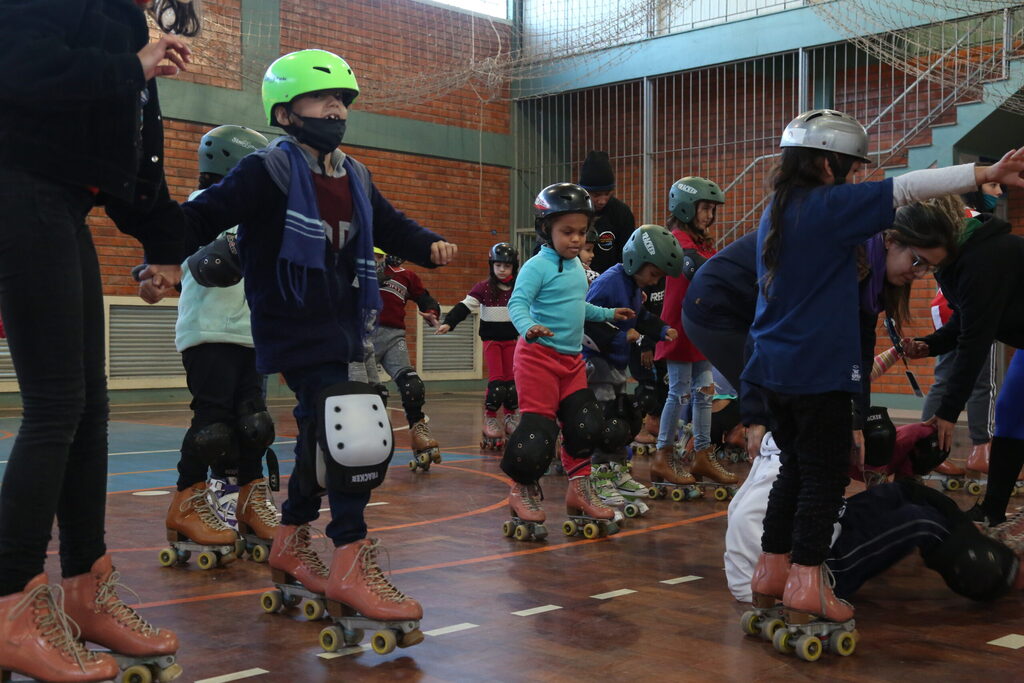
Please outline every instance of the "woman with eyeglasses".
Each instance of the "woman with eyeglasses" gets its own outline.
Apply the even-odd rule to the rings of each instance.
[[[1018,349],[1024,346],[1024,237],[1011,234],[1011,224],[993,215],[982,213],[965,220],[956,257],[936,273],[936,278],[953,312],[948,322],[932,334],[903,343],[908,357],[917,358],[956,351],[956,356],[943,397],[932,419],[937,428],[940,447],[947,450],[951,445],[954,427],[988,355],[992,343],[997,340]],[[1024,354],[1014,354],[996,402],[994,435],[991,447],[987,490],[984,499],[968,513],[976,520],[994,526],[1005,520],[1006,507],[1024,462],[1024,412],[1019,408],[1024,401]]]

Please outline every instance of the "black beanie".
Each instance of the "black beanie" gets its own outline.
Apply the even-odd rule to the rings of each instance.
[[[614,173],[607,152],[591,150],[582,164],[578,184],[588,191],[605,191],[613,189],[615,185]]]

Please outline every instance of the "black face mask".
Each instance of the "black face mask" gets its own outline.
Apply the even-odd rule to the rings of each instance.
[[[341,144],[346,130],[347,120],[304,117],[292,114],[303,122],[302,127],[294,125],[285,126],[285,130],[299,141],[324,154],[330,153]]]

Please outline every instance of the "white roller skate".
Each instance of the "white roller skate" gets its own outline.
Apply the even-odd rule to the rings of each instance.
[[[626,503],[622,509],[626,517],[634,517],[646,515],[650,507],[642,500],[649,495],[649,487],[637,482],[631,475],[631,465],[624,462],[612,462],[610,465],[613,485],[616,492],[625,499]]]
[[[430,470],[431,463],[441,463],[441,455],[438,442],[432,438],[429,426],[429,418],[425,416],[420,420],[410,426],[411,443],[410,447],[413,452],[413,457],[409,464],[410,469],[414,472],[421,470],[425,472]]]
[[[479,447],[484,450],[492,450],[496,451],[501,450],[504,446],[504,433],[500,424],[497,416],[485,415],[484,419],[482,440]]]
[[[609,463],[593,464],[590,479],[590,486],[598,498],[608,507],[623,510],[628,501],[616,490],[614,483],[614,474]]]
[[[239,487],[234,477],[221,478],[211,477],[207,482],[207,486],[214,511],[223,522],[230,527],[237,530],[236,511]]]

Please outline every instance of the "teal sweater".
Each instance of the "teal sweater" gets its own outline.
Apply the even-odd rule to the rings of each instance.
[[[178,316],[175,328],[176,335],[175,340],[176,349],[181,352],[188,348],[206,343],[227,343],[253,348],[253,342],[250,323],[250,311],[245,298],[243,282],[224,288],[200,286],[194,279],[183,262],[181,284],[182,288],[178,306]],[[192,194],[188,199],[193,199],[200,191]],[[228,232],[235,232],[238,228],[231,228]]]
[[[525,263],[520,270],[508,306],[510,317],[517,330],[524,338],[529,329],[536,325],[547,327],[554,333],[554,337],[542,337],[534,340],[567,355],[581,354],[584,321],[606,322],[614,320],[614,309],[598,307],[586,302],[588,283],[582,264],[577,258],[563,260],[552,247],[544,245],[539,252]]]

